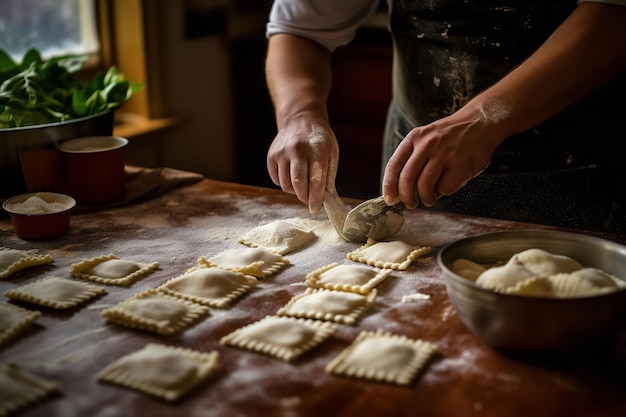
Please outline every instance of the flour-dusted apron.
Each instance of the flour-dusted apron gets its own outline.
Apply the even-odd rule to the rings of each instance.
[[[626,190],[626,158],[618,150],[620,143],[626,143],[625,120],[626,77],[623,73],[602,88],[533,129],[509,138],[497,149],[487,170],[452,196],[440,197],[434,209],[474,215],[593,230],[626,232],[623,207]],[[390,26],[394,43],[394,63],[393,102],[390,107],[384,142],[383,167],[402,138],[413,128],[453,113],[474,96],[498,80],[536,50],[576,7],[576,0],[522,0],[518,1],[462,0],[392,0]]]

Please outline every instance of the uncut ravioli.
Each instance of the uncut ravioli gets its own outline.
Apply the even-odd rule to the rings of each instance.
[[[278,254],[273,253],[261,248],[242,247],[238,248],[229,249],[209,258],[201,257],[197,260],[201,266],[216,267],[234,271],[260,278],[268,277],[276,273],[285,266],[289,264],[289,261]]]
[[[183,274],[168,281],[156,289],[159,291],[176,297],[180,297],[201,304],[217,308],[225,308],[234,300],[238,298],[257,285],[258,281],[254,276],[246,275],[242,273],[214,267],[207,267],[205,268],[191,268]]]
[[[354,251],[347,254],[347,258],[351,260],[384,269],[406,270],[415,259],[428,253],[433,249],[429,246],[422,247],[410,245],[402,241],[379,241],[369,238],[366,244]]]
[[[313,287],[331,290],[351,292],[366,295],[392,273],[390,269],[382,269],[376,270],[367,266],[355,265],[339,265],[336,263],[332,263],[308,274],[306,278],[306,284]]]
[[[111,364],[99,373],[97,377],[99,381],[111,383],[135,390],[169,401],[175,401],[208,378],[218,368],[219,354],[216,350],[206,353],[178,347],[149,343],[144,348],[124,356]]]
[[[370,307],[376,297],[376,289],[372,290],[366,295],[348,292],[320,289],[308,288],[305,292],[295,296],[284,306],[277,311],[277,316],[287,316],[331,321],[353,325],[366,309]]]
[[[517,295],[540,297],[554,297],[558,298],[594,296],[616,291],[626,288],[625,282],[601,269],[589,267],[584,267],[577,261],[570,257],[551,253],[541,249],[531,248],[515,254],[503,264],[499,263],[487,269],[478,276],[475,282],[480,287],[494,291]]]
[[[208,307],[176,297],[161,293],[154,289],[148,289],[126,300],[111,308],[102,311],[101,316],[114,323],[124,326],[154,332],[163,335],[170,335],[185,330],[208,313]]]
[[[316,237],[315,233],[310,230],[306,230],[291,223],[285,220],[278,220],[273,222],[258,226],[248,232],[243,236],[238,239],[239,242],[251,247],[260,247],[275,253],[282,255],[292,252],[301,248],[313,241]]]
[[[11,248],[0,247],[0,279],[6,278],[18,271],[28,268],[53,262],[53,257],[47,254],[43,255],[39,255],[32,251],[11,249]]]
[[[535,276],[517,283],[516,285],[505,288],[504,292],[510,294],[526,296],[564,298],[589,297],[605,294],[620,290],[619,279],[615,278],[603,271],[593,268],[584,268],[570,273],[559,273],[545,277],[541,276]]]
[[[458,275],[464,278],[475,282],[478,277],[487,269],[485,266],[464,258],[460,258],[453,261],[451,265],[451,270]]]
[[[151,273],[160,267],[159,263],[155,262],[148,264],[141,263],[130,260],[121,259],[112,254],[98,257],[70,265],[70,273],[72,276],[104,284],[123,286],[127,286]]]
[[[273,316],[266,316],[265,318],[229,333],[220,340],[221,344],[266,354],[273,356],[285,361],[291,361],[323,342],[335,331],[336,326],[331,323],[307,319]]]
[[[107,293],[104,288],[87,283],[70,280],[54,276],[47,276],[41,280],[6,291],[4,295],[8,298],[57,309],[65,309],[74,307],[99,295]]]
[[[1,345],[17,336],[21,332],[37,320],[41,316],[40,312],[26,309],[4,302],[0,302],[0,345]]]
[[[8,416],[13,412],[35,403],[43,399],[49,395],[59,390],[58,383],[47,380],[23,370],[16,363],[7,363],[0,366],[0,416]]]
[[[436,345],[427,341],[410,339],[404,336],[395,335],[379,330],[375,331],[362,331],[350,346],[329,362],[325,369],[327,373],[349,377],[359,378],[402,385],[408,385],[436,350]]]

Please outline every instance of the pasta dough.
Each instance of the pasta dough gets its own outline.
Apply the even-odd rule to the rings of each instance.
[[[484,288],[510,294],[541,297],[581,297],[598,295],[626,288],[625,282],[597,268],[586,268],[577,261],[564,255],[556,255],[541,249],[532,248],[515,254],[504,264],[488,268],[478,276],[475,283]]]
[[[18,271],[28,268],[53,262],[53,258],[49,254],[39,255],[32,251],[18,250],[4,247],[0,247],[0,279],[6,278]]]
[[[410,245],[402,241],[376,241],[369,238],[366,244],[362,246],[355,251],[347,254],[347,258],[351,260],[380,268],[400,270],[406,270],[415,259],[430,252],[432,248],[428,246],[423,247]]]
[[[41,312],[28,310],[5,302],[0,302],[0,345],[1,345],[14,338],[25,329],[37,320],[41,316]]]
[[[156,262],[145,264],[137,262],[131,260],[121,259],[111,253],[110,255],[99,257],[73,264],[70,267],[70,273],[72,276],[96,282],[103,284],[125,286],[129,285],[158,269],[161,266]]]
[[[149,343],[142,349],[127,355],[121,358],[104,369],[98,376],[99,381],[112,383],[139,391],[168,401],[175,401],[205,380],[217,369],[219,357],[217,350],[206,353],[178,347]]]
[[[239,272],[261,278],[269,277],[277,272],[284,267],[289,264],[288,260],[279,255],[260,248],[253,248],[247,247],[245,248],[235,248],[224,251],[210,258],[200,257],[198,261],[200,265],[210,267],[216,267]]]
[[[338,291],[309,288],[303,293],[295,296],[283,307],[278,310],[277,315],[284,316],[298,317],[331,321],[348,324],[354,324],[366,309],[370,307],[377,295],[376,290],[373,290],[365,296],[360,294]]]
[[[59,385],[55,382],[50,381],[34,375],[21,369],[17,364],[11,363],[0,365],[0,416],[8,416],[13,412],[37,402],[59,390]]]
[[[180,297],[191,301],[209,306],[219,308],[227,307],[232,301],[241,296],[246,292],[257,285],[258,281],[255,277],[241,273],[214,267],[209,267],[205,268],[192,268],[182,275],[168,281],[156,289],[162,292],[174,296]]]
[[[324,289],[340,291],[353,292],[360,294],[367,294],[376,286],[387,278],[391,274],[391,270],[378,269],[378,270],[369,267],[357,265],[339,265],[335,262],[308,274],[306,278],[306,284],[310,286]]]
[[[154,289],[148,289],[102,312],[101,316],[114,323],[133,328],[155,332],[164,335],[170,335],[184,330],[208,313],[208,307],[176,297],[161,293]]]
[[[298,318],[273,316],[268,316],[261,320],[236,330],[220,339],[222,344],[258,352],[273,356],[285,361],[291,361],[326,340],[334,331],[336,326],[330,323]]]
[[[268,250],[268,251],[282,255],[292,252],[301,248],[313,241],[317,237],[313,231],[303,229],[285,220],[279,220],[256,227],[237,240],[241,243],[251,247],[260,247]]]
[[[547,276],[559,273],[567,273],[575,271],[582,268],[581,264],[568,256],[553,254],[541,249],[534,248],[532,249],[528,249],[513,256],[517,261],[536,275],[543,276]]]
[[[402,385],[408,385],[436,350],[435,344],[421,340],[413,340],[406,337],[379,331],[362,331],[348,348],[343,351],[326,366],[326,372],[333,374],[397,384]]]
[[[503,265],[490,268],[481,273],[476,280],[476,284],[484,288],[502,291],[528,279],[538,276],[523,265],[518,259],[513,257],[510,261]]]
[[[455,273],[469,280],[474,281],[484,272],[486,271],[486,267],[475,262],[462,258],[454,260],[451,266],[451,270]]]
[[[107,293],[104,288],[82,282],[75,281],[53,276],[48,276],[36,282],[19,287],[5,292],[5,296],[9,298],[57,309],[65,309],[74,307],[81,303],[85,302],[94,297]]]

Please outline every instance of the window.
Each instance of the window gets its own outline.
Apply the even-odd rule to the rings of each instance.
[[[0,46],[8,52],[18,62],[28,49],[37,48],[44,57],[63,54],[79,54],[88,53],[97,57],[100,46],[98,37],[95,4],[94,0],[0,0]]]
[[[116,128],[124,127],[119,134],[128,137],[149,132],[170,126],[175,123],[174,119],[163,117],[161,91],[158,83],[148,80],[159,80],[157,57],[156,53],[149,54],[146,36],[156,37],[159,28],[155,20],[157,6],[162,3],[152,0],[0,0],[0,48],[5,49],[18,61],[29,48],[37,48],[44,57],[68,53],[75,54],[89,53],[91,57],[81,74],[87,79],[114,64],[129,80],[144,84],[145,88],[136,93],[120,112],[116,112]],[[153,42],[153,49],[159,45]]]

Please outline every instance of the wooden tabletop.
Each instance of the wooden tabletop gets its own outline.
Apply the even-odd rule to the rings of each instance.
[[[241,246],[236,240],[257,225],[277,219],[305,219],[327,231],[330,226],[324,212],[313,215],[292,196],[277,190],[209,180],[181,187],[151,199],[116,208],[72,215],[70,233],[60,238],[41,242],[25,241],[14,236],[8,217],[0,217],[0,246],[18,249],[34,249],[53,256],[53,263],[24,270],[0,281],[1,293],[50,274],[69,278],[70,264],[107,254],[146,263],[159,261],[160,269],[128,287],[106,286],[107,294],[65,312],[17,302],[10,303],[41,312],[42,316],[19,337],[0,348],[0,363],[12,361],[31,373],[59,383],[60,392],[25,408],[18,414],[25,417],[82,416],[100,417],[115,416],[297,416],[483,416],[532,417],[543,416],[626,417],[626,348],[626,331],[616,346],[604,346],[597,351],[547,360],[516,358],[494,350],[482,343],[461,323],[449,301],[436,259],[437,250],[446,244],[464,237],[492,231],[537,228],[542,226],[419,210],[407,212],[405,224],[396,239],[434,248],[433,252],[403,271],[397,271],[377,287],[378,295],[373,306],[354,325],[340,324],[330,338],[292,362],[219,344],[221,336],[274,313],[294,296],[306,291],[305,274],[333,262],[349,263],[345,255],[360,245],[339,240],[328,233],[310,246],[286,255],[291,264],[270,278],[262,279],[257,287],[225,309],[212,309],[206,318],[180,334],[168,337],[107,323],[99,313],[143,290],[155,287],[197,265],[198,258]],[[216,375],[173,404],[133,391],[97,381],[95,376],[107,365],[150,342],[178,346],[201,351],[220,351],[219,369]],[[408,387],[330,375],[324,371],[325,365],[346,348],[362,330],[380,330],[437,344],[436,353]],[[429,295],[429,299],[403,302],[403,296],[418,293]]]

